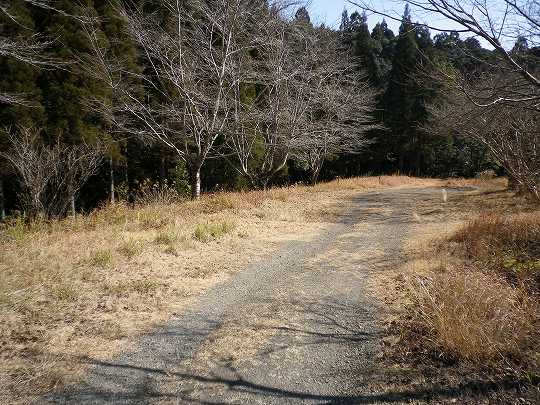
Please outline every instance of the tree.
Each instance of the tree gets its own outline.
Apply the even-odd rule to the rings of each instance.
[[[387,139],[389,149],[397,160],[397,168],[402,172],[406,169],[405,164],[414,146],[416,131],[421,112],[418,108],[419,104],[418,96],[421,92],[413,78],[419,61],[419,50],[408,6],[406,6],[394,53],[394,57],[390,74],[388,87],[383,97],[384,109],[384,122],[392,132],[392,139]]]
[[[4,72],[7,66],[16,67],[21,74],[32,72],[29,76],[35,76],[34,71],[28,65],[36,67],[50,67],[60,65],[61,62],[48,56],[45,51],[50,47],[53,42],[36,33],[33,19],[30,14],[32,7],[57,10],[53,8],[49,0],[0,0],[0,58],[6,66],[0,68]],[[36,106],[32,100],[34,92],[24,86],[20,87],[2,83],[0,87],[0,104],[5,104],[29,106]]]
[[[235,91],[238,83],[243,81],[242,70],[236,68],[245,56],[243,51],[252,47],[246,28],[256,24],[258,6],[245,0],[223,0],[215,2],[189,2],[181,3],[171,0],[160,0],[157,5],[167,20],[161,21],[156,13],[147,13],[139,8],[119,10],[129,29],[129,35],[141,50],[147,69],[141,74],[120,68],[119,62],[104,51],[96,40],[92,41],[98,66],[96,70],[115,93],[115,105],[103,105],[103,109],[116,126],[127,133],[161,143],[175,151],[179,158],[186,162],[191,174],[193,198],[199,198],[201,187],[201,169],[206,160],[215,153],[216,140],[226,135],[227,125],[233,112]],[[126,75],[130,77],[139,77],[144,84],[147,93],[141,97],[123,80]]]
[[[444,132],[451,130],[462,135],[476,140],[487,147],[494,159],[504,168],[512,183],[516,184],[518,189],[531,195],[540,200],[540,112],[523,109],[519,109],[503,104],[497,104],[487,107],[478,106],[470,102],[463,92],[448,88],[446,102],[437,107],[433,107],[434,118],[430,127],[432,131]]]
[[[316,65],[309,60],[308,52],[313,52],[313,45],[318,39],[313,35],[313,28],[299,21],[291,25],[276,15],[268,15],[269,19],[261,36],[261,41],[257,47],[258,61],[254,66],[255,89],[257,93],[245,100],[238,88],[234,127],[229,140],[229,145],[235,156],[237,170],[249,178],[253,186],[265,188],[273,177],[285,167],[297,138],[304,133],[302,129],[312,89],[310,81]]]
[[[412,0],[407,3],[421,11],[436,15],[459,26],[459,29],[448,29],[436,25],[428,27],[440,31],[450,31],[470,33],[483,39],[494,49],[498,56],[495,60],[486,61],[499,70],[501,75],[515,73],[513,80],[491,89],[489,94],[484,93],[482,99],[474,99],[475,91],[471,91],[469,95],[470,101],[481,107],[488,107],[495,104],[514,104],[519,103],[526,104],[528,108],[539,109],[540,91],[540,78],[538,68],[538,56],[530,55],[534,62],[521,59],[507,49],[507,42],[522,38],[533,44],[538,44],[540,39],[540,3],[536,0],[502,0],[498,2],[492,2],[473,0],[455,0],[450,2],[445,0]],[[377,11],[364,2],[350,2],[364,7],[372,11],[396,19],[382,10]],[[467,86],[463,85],[461,91],[467,91]]]
[[[22,200],[30,218],[54,218],[63,217],[71,207],[73,214],[75,210],[75,201],[81,188],[85,184],[89,177],[95,174],[102,160],[102,153],[99,147],[83,144],[70,146],[58,143],[52,146],[44,144],[38,130],[30,128],[21,127],[17,134],[10,134],[10,149],[0,155],[9,161],[16,171],[23,190]]]
[[[306,7],[303,6],[298,9],[295,14],[295,20],[300,23],[308,25],[312,25],[311,23],[311,19],[308,11]]]
[[[310,173],[311,184],[316,184],[325,160],[332,156],[336,156],[344,153],[351,154],[359,153],[369,143],[364,133],[375,128],[373,114],[375,106],[375,93],[371,87],[355,73],[352,66],[334,67],[335,74],[325,78],[317,93],[312,99],[308,114],[306,134],[300,139],[293,152],[295,157]]]

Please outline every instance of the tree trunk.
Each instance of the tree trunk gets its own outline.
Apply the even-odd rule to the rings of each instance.
[[[5,207],[5,202],[4,185],[3,180],[4,179],[0,178],[0,221],[1,221],[5,220],[6,216]]]
[[[266,176],[265,176],[260,179],[259,180],[259,187],[260,187],[265,191],[267,190],[269,181],[270,181],[270,177]]]
[[[71,199],[71,214],[74,218],[76,215],[76,211],[75,200],[75,196],[72,196]]]
[[[192,199],[197,201],[200,197],[201,187],[201,168],[197,166],[192,169],[191,182],[191,187]]]
[[[115,203],[115,190],[114,171],[113,158],[111,154],[109,164],[110,162],[110,203],[113,204]]]
[[[398,165],[398,174],[403,174],[404,170],[404,164],[405,158],[403,152],[400,152],[399,156]]]
[[[165,158],[163,155],[161,158],[160,171],[160,175],[161,181],[165,181],[167,176],[166,175],[166,163]]]
[[[310,181],[313,186],[317,184],[320,172],[320,168],[314,168],[312,171]]]

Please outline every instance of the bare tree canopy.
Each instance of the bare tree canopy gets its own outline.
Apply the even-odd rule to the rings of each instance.
[[[160,0],[158,4],[162,13],[158,15],[138,8],[120,9],[119,13],[126,23],[130,36],[141,50],[147,69],[142,73],[123,70],[119,61],[104,53],[96,30],[87,25],[87,31],[93,45],[95,56],[96,72],[104,79],[116,95],[114,105],[100,107],[120,131],[161,143],[175,151],[179,158],[186,162],[193,178],[192,187],[194,198],[198,198],[200,191],[200,170],[206,159],[215,154],[215,144],[219,137],[225,135],[227,124],[233,114],[235,106],[234,100],[240,83],[247,80],[243,66],[250,50],[256,46],[250,34],[259,23],[257,18],[265,7],[264,2],[254,2],[243,0],[232,0],[180,2],[169,0]],[[130,84],[134,80],[140,81],[150,94],[141,98]]]
[[[487,146],[491,154],[506,171],[512,182],[521,191],[540,199],[540,113],[535,111],[502,104],[493,105],[489,107],[480,107],[473,104],[462,92],[455,91],[447,96],[447,101],[438,107],[432,109],[433,116],[432,123],[429,127],[430,131],[445,133],[450,130],[467,137],[473,138]]]
[[[472,34],[484,40],[496,51],[498,58],[494,60],[484,61],[504,74],[509,75],[511,83],[504,85],[499,81],[498,86],[490,89],[492,94],[488,100],[478,101],[478,105],[488,105],[502,103],[516,103],[523,102],[538,108],[540,104],[540,84],[539,55],[532,52],[513,52],[510,48],[516,43],[520,44],[527,49],[540,44],[540,2],[536,0],[502,0],[498,1],[482,0],[413,0],[408,2],[416,12],[431,16],[441,17],[446,20],[452,22],[457,28],[451,29],[435,24],[419,24],[438,31],[452,31]],[[368,1],[348,1],[351,3],[372,12],[394,19],[399,19],[386,11],[378,9]]]
[[[45,145],[40,136],[40,130],[29,128],[20,128],[17,132],[9,134],[10,149],[0,153],[0,156],[9,161],[17,173],[23,190],[22,201],[30,217],[56,218],[64,216],[77,196],[81,188],[93,174],[95,174],[103,159],[103,153],[99,147],[85,144],[73,145],[56,144],[52,146]]]

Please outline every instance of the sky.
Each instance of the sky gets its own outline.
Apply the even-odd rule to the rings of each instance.
[[[341,14],[346,7],[350,14],[359,8],[351,4],[346,0],[307,0],[308,6],[312,20],[317,23],[324,23],[328,26],[335,28],[339,27],[341,20]],[[390,0],[368,0],[369,4],[378,10],[384,10],[385,12],[398,18],[402,15],[405,7],[406,1]],[[415,13],[413,9],[413,20],[424,23],[444,29],[455,29],[460,27],[456,24],[448,21],[438,16]],[[369,28],[372,29],[375,24],[383,19],[381,15],[376,15],[368,13],[368,20]],[[397,34],[400,22],[386,18],[388,26]],[[431,34],[436,35],[436,32]],[[495,2],[499,0],[492,0]]]

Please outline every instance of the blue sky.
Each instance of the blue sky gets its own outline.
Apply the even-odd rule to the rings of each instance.
[[[318,23],[324,22],[326,25],[337,28],[340,24],[342,11],[346,7],[350,14],[359,8],[352,5],[346,0],[307,0],[308,6],[312,20]],[[405,7],[406,1],[386,0],[369,0],[368,2],[375,8],[386,12],[399,18],[402,14]],[[415,14],[413,9],[413,19],[417,21],[426,23],[446,29],[456,28],[456,26],[441,18],[431,15],[423,15]],[[368,15],[368,21],[370,29],[379,21],[384,17],[377,15]],[[387,18],[387,22],[390,28],[396,33],[400,24],[398,21],[393,21]]]

